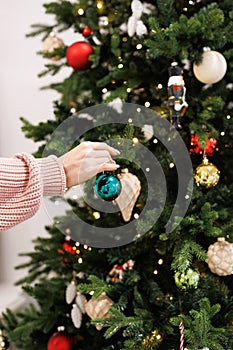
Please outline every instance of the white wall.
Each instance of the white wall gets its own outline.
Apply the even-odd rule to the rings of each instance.
[[[38,0],[34,1],[30,0],[8,0],[0,2],[0,156],[5,157],[10,157],[16,153],[24,151],[31,153],[37,149],[37,145],[33,141],[26,139],[21,129],[21,123],[18,117],[23,116],[35,124],[42,120],[46,120],[53,116],[52,101],[56,100],[58,96],[55,92],[47,90],[45,91],[40,91],[40,87],[52,82],[51,77],[40,79],[36,76],[43,68],[44,61],[36,52],[42,49],[41,37],[33,38],[26,38],[25,34],[31,31],[30,25],[36,23],[48,23],[53,21],[53,17],[44,14],[44,7],[41,5],[47,1]],[[23,262],[23,258],[18,257],[19,252],[31,251],[33,246],[31,240],[40,235],[45,235],[44,225],[50,222],[42,206],[38,213],[31,219],[6,232],[0,232],[0,286],[4,283],[10,286],[20,277],[26,272],[22,271],[15,271],[14,266]],[[10,300],[10,291],[2,293],[0,287],[0,312],[1,310],[1,305]]]

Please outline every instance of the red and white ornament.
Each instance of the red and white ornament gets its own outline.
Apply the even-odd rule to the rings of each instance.
[[[66,52],[66,54],[67,64],[73,68],[75,70],[81,71],[90,68],[91,64],[91,62],[89,59],[89,57],[94,51],[93,47],[87,42],[85,41],[78,41],[69,46]]]

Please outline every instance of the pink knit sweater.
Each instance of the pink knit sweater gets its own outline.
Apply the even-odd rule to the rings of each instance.
[[[50,156],[46,158],[36,159],[33,156],[26,153],[18,154],[13,158],[0,158],[0,231],[6,230],[31,217],[36,213],[40,206],[42,198],[42,196],[63,195],[65,191],[66,183],[65,173],[59,158],[55,156]]]

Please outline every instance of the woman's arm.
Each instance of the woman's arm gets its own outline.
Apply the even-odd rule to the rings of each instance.
[[[66,187],[66,179],[64,170],[60,159],[54,156],[51,156],[37,160],[32,156],[26,153],[16,155],[14,158],[0,158],[0,231],[6,230],[31,217],[37,212],[41,203],[42,196],[63,195]]]

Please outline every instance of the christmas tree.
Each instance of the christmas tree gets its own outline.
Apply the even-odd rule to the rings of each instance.
[[[62,98],[54,103],[54,119],[33,126],[27,118],[22,118],[24,135],[41,144],[35,156],[40,157],[51,153],[59,155],[84,140],[109,142],[122,152],[116,159],[121,168],[114,174],[104,174],[107,180],[102,178],[93,179],[81,189],[83,196],[75,189],[69,189],[64,198],[49,199],[48,210],[54,218],[54,224],[47,227],[48,237],[36,239],[33,252],[21,254],[30,260],[17,268],[28,268],[27,276],[18,282],[27,294],[35,298],[35,303],[16,313],[6,309],[0,327],[6,332],[7,338],[23,350],[61,349],[65,350],[156,349],[222,350],[233,349],[233,226],[232,213],[233,201],[232,124],[233,52],[232,44],[233,18],[233,4],[231,0],[212,1],[208,0],[145,0],[108,0],[68,1],[58,0],[44,4],[45,11],[54,18],[54,25],[34,24],[30,36],[40,35],[43,43],[40,53],[45,59],[45,69],[40,75],[55,75],[68,67],[69,73],[66,78],[47,87],[57,90]],[[68,30],[77,33],[77,42],[65,43],[63,37]],[[122,188],[114,196],[115,184]],[[114,186],[107,183],[113,175]]]

